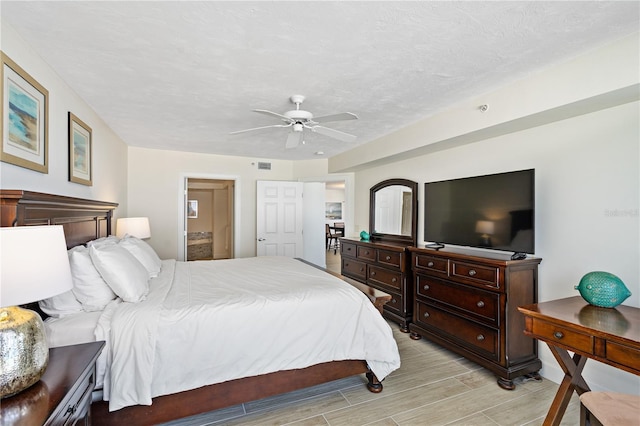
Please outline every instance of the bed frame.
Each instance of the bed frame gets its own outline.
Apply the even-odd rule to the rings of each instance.
[[[329,361],[302,369],[281,371],[273,373],[228,381],[223,383],[210,385],[187,391],[154,398],[151,406],[140,405],[128,407],[112,412],[108,412],[108,402],[98,401],[92,404],[92,425],[144,425],[161,423],[304,388],[359,374],[365,374],[367,378],[367,388],[372,392],[382,392],[382,385],[371,371],[364,360]],[[0,190],[0,200],[1,226],[56,225],[63,225],[68,248],[76,246],[97,238],[111,235],[113,211],[119,204],[20,190]]]

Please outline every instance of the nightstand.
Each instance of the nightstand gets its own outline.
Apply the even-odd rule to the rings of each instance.
[[[48,366],[40,381],[26,390],[14,396],[2,400],[0,411],[0,425],[91,425],[90,412],[91,396],[96,380],[96,361],[104,346],[104,341],[53,348],[50,349]]]

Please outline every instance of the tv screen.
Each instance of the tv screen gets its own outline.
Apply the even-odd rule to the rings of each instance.
[[[535,249],[534,240],[534,227],[535,169],[525,170],[473,177],[426,183],[425,188],[424,240],[428,242],[466,246],[533,254]]]

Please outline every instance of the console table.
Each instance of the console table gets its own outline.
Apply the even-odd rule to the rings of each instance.
[[[640,309],[621,305],[615,308],[602,308],[591,305],[579,296],[573,297],[523,306],[518,308],[525,316],[525,334],[546,343],[565,374],[544,422],[544,425],[559,425],[572,395],[574,390],[580,395],[591,390],[581,375],[587,359],[591,358],[640,376]],[[574,352],[573,358],[568,352]]]
[[[91,425],[90,409],[92,392],[95,386],[95,369],[96,361],[104,346],[104,342],[100,341],[83,344],[51,348],[48,366],[40,381],[26,390],[11,397],[2,400],[0,411],[0,425],[63,425],[78,424]]]

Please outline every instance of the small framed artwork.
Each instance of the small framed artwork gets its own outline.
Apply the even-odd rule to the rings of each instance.
[[[198,218],[198,201],[196,200],[188,200],[187,205],[187,218]]]
[[[2,103],[0,107],[0,126],[2,135],[0,157],[1,161],[43,173],[48,173],[48,91],[4,53],[0,52],[2,66],[0,72],[2,83]]]
[[[92,186],[92,129],[70,111],[68,114],[68,123],[69,162],[69,181],[90,186]]]
[[[342,203],[338,202],[327,202],[325,210],[325,218],[328,220],[342,220]]]

